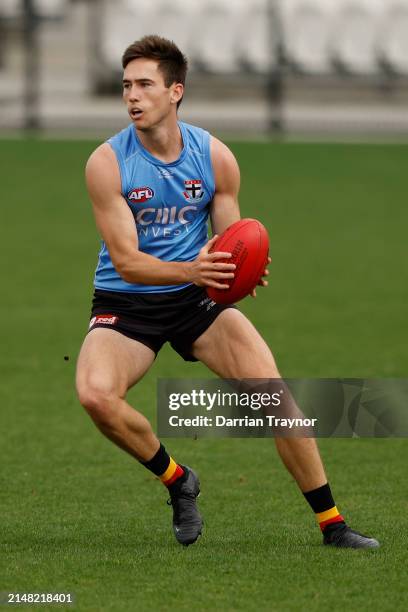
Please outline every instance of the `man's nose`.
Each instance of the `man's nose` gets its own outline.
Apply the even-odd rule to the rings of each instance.
[[[140,100],[140,88],[135,85],[134,84],[131,88],[129,95],[129,100],[133,101],[137,101]]]

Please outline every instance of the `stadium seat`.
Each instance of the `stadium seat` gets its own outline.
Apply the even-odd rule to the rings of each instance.
[[[113,71],[118,71],[120,68],[120,60],[124,50],[130,43],[139,38],[154,31],[154,2],[151,0],[119,0],[115,2],[108,0],[103,0],[99,8],[100,22],[100,51],[102,62]]]
[[[191,59],[192,42],[197,36],[197,30],[202,26],[198,18],[199,7],[198,3],[187,0],[173,0],[170,2],[167,0],[157,0],[154,3],[155,12],[152,18],[152,22],[151,31],[145,33],[154,33],[174,41],[185,54]]]
[[[21,0],[2,0],[0,4],[0,18],[5,19],[13,19],[21,17],[22,11],[22,4]]]
[[[329,0],[282,0],[281,5],[285,56],[289,64],[297,70],[306,73],[326,73],[330,68],[330,59],[328,53],[328,49],[331,32],[332,20],[332,10],[333,2]]]
[[[40,17],[46,19],[55,19],[65,16],[68,3],[68,0],[34,0],[33,5],[36,14]],[[6,19],[14,19],[21,18],[23,14],[23,4],[22,0],[1,0],[0,5],[0,17]]]
[[[252,0],[252,2],[245,3],[241,15],[240,29],[238,38],[239,42],[237,53],[241,64],[253,72],[262,73],[268,73],[276,61],[276,50],[279,39],[274,33],[278,23],[272,24],[271,5],[269,0]]]
[[[157,34],[173,40],[188,54],[191,42],[197,35],[197,27],[195,19],[197,5],[187,0],[174,0],[170,3],[166,0],[121,0],[114,3],[109,0],[104,0],[101,9],[101,17],[103,37],[101,35],[101,52],[103,61],[116,70],[121,56],[127,45],[145,35],[152,34]]]
[[[388,0],[382,21],[381,30],[378,45],[378,51],[381,62],[388,70],[396,74],[404,75],[408,75],[408,0]]]
[[[335,17],[335,27],[332,38],[331,52],[334,65],[341,71],[347,73],[365,75],[378,73],[378,65],[376,49],[381,18],[384,6],[384,0],[338,0]]]
[[[36,12],[41,18],[50,19],[60,19],[66,15],[67,8],[68,4],[68,0],[35,0],[34,4],[35,6]]]
[[[196,24],[194,40],[192,44],[192,52],[197,64],[206,71],[214,73],[233,73],[239,70],[238,46],[243,42],[237,40],[246,0],[208,0],[208,2],[202,3],[200,12],[196,15]]]

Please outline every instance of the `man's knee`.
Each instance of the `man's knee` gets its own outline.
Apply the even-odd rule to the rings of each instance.
[[[90,379],[86,380],[77,381],[77,392],[80,403],[85,409],[94,421],[101,423],[109,423],[114,416],[115,410],[115,405],[119,399],[119,395],[115,390],[113,386],[102,380],[97,381]]]

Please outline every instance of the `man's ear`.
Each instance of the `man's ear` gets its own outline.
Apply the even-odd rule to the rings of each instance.
[[[184,86],[180,83],[174,83],[171,87],[171,98],[170,96],[171,103],[176,104],[182,99],[184,92]]]

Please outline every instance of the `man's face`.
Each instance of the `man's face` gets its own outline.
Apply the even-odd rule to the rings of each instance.
[[[138,130],[147,130],[158,124],[170,114],[175,109],[183,89],[182,85],[173,83],[168,89],[165,85],[163,75],[159,69],[157,61],[141,58],[130,61],[124,70],[123,83],[123,97],[128,109],[129,114]]]

